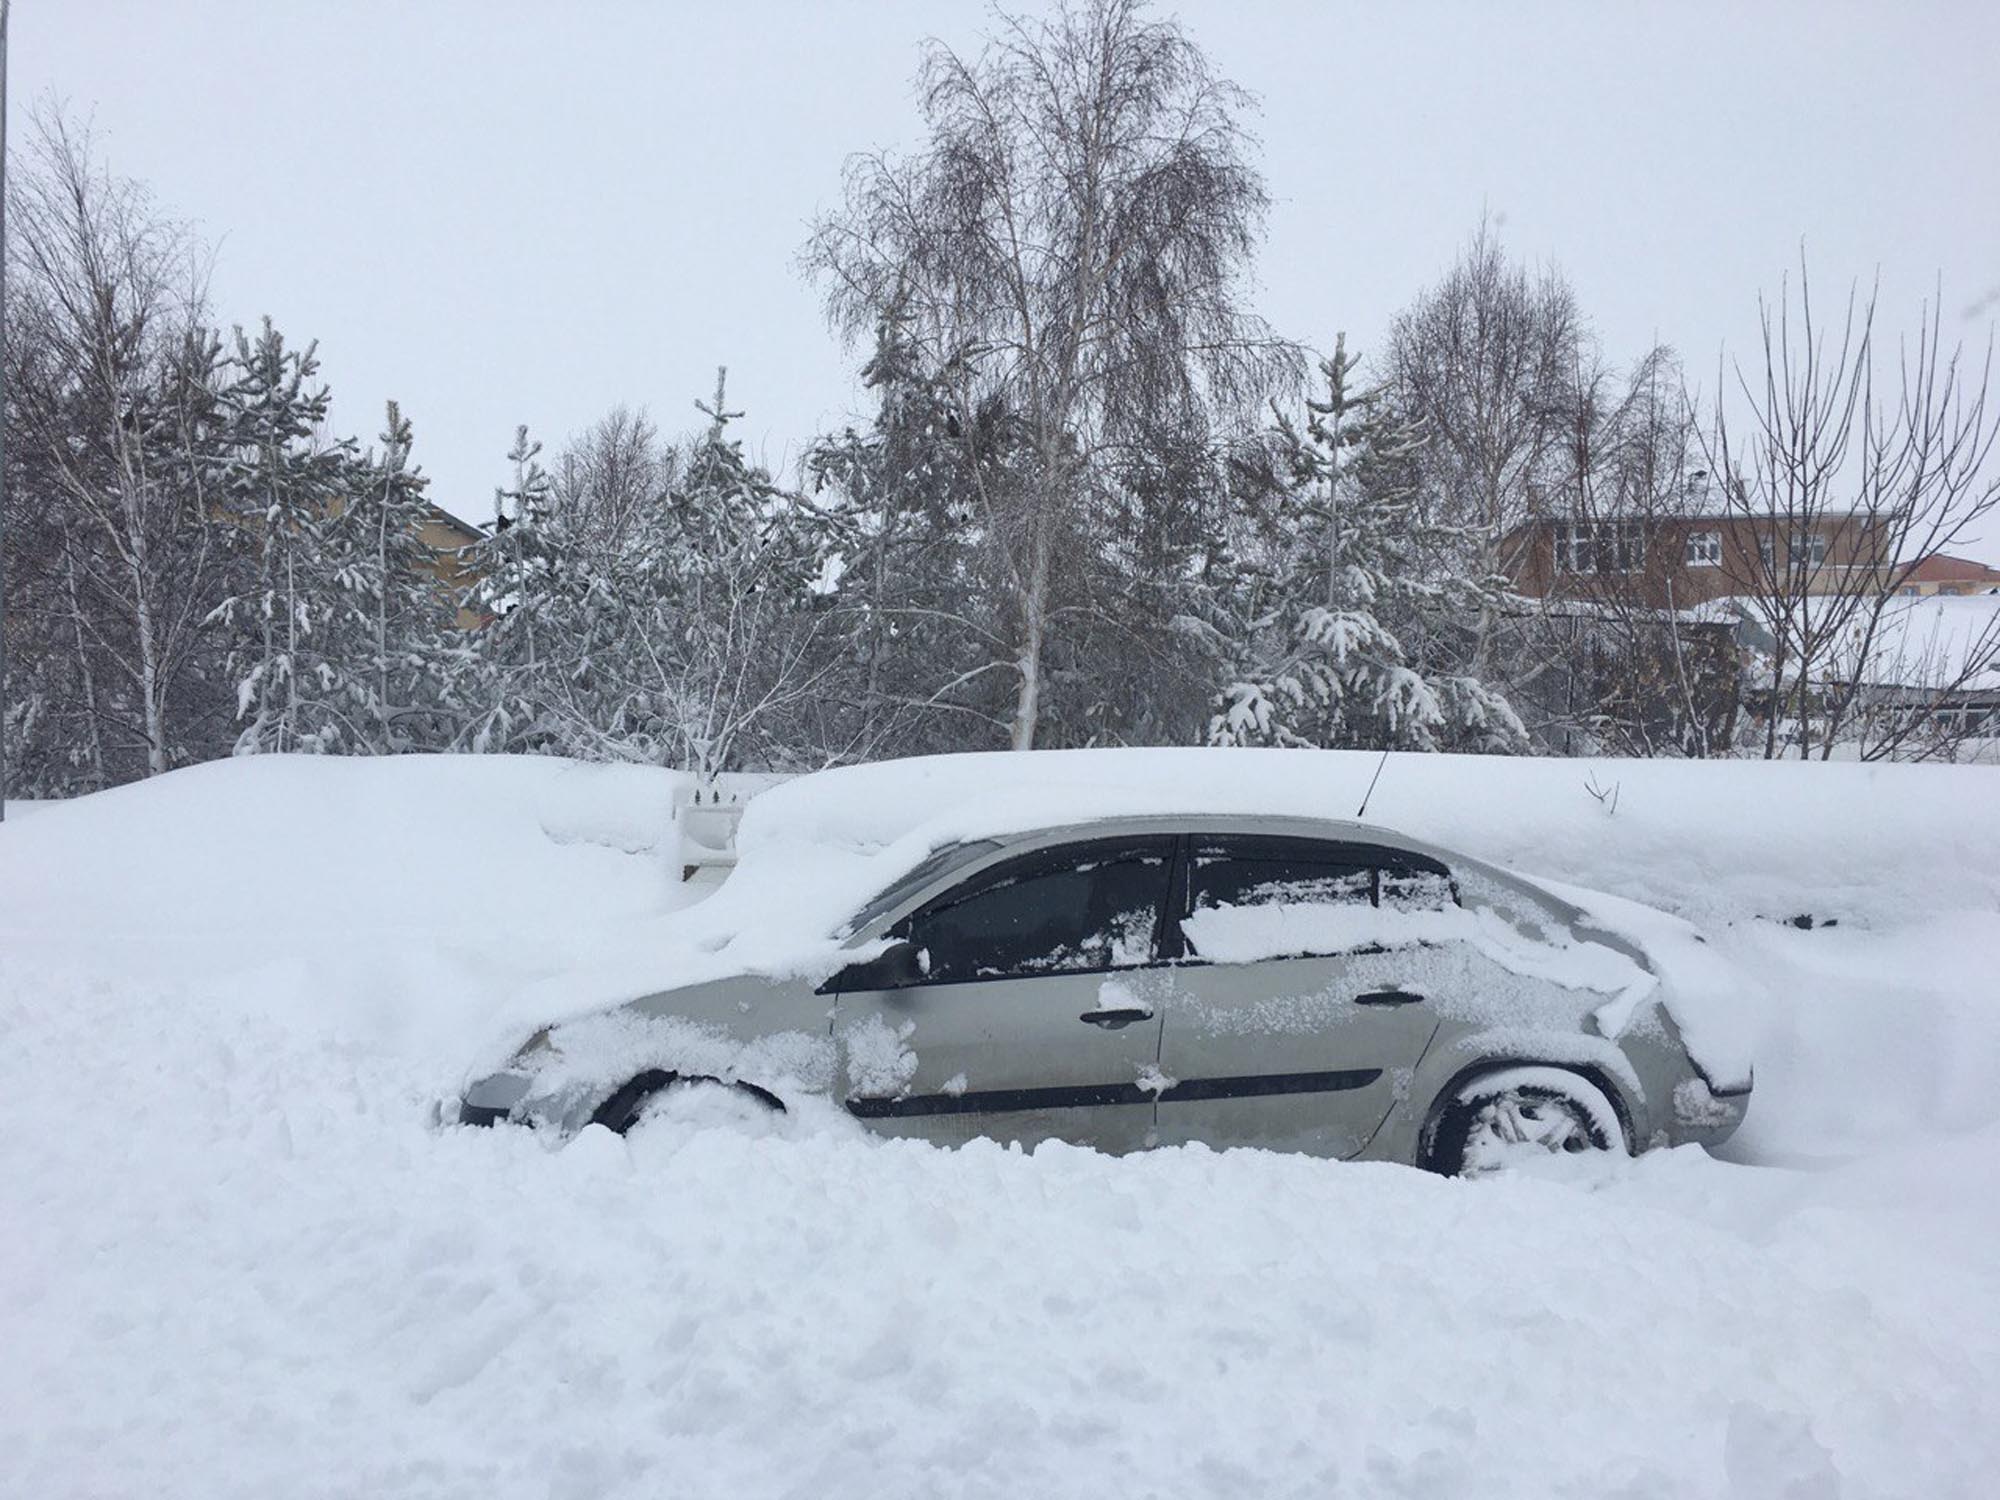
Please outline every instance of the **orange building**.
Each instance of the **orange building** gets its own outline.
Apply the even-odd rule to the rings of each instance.
[[[1613,595],[1637,605],[1681,610],[1719,598],[1767,592],[1769,579],[1801,570],[1808,593],[1828,593],[1849,586],[1857,569],[1881,577],[1886,586],[1891,562],[1884,534],[1867,515],[1825,514],[1799,525],[1782,518],[1716,513],[1657,517],[1603,517],[1586,521],[1539,515],[1515,527],[1502,540],[1503,567],[1517,592],[1532,598],[1592,599]]]
[[[423,568],[452,596],[461,598],[479,574],[470,553],[487,535],[483,530],[433,505],[418,527],[419,538],[430,555]],[[486,623],[486,617],[461,603],[457,608],[454,622],[460,629],[474,629]]]
[[[1989,593],[2000,589],[2000,570],[1981,563],[1940,553],[1923,558],[1907,576],[1897,591],[1901,594],[1924,597],[1943,595],[1962,596]]]

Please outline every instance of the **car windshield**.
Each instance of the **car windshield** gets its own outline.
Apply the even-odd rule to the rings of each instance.
[[[1000,845],[994,840],[976,840],[944,845],[934,850],[909,871],[892,882],[865,905],[845,924],[840,934],[844,937],[868,927],[892,911],[910,896],[942,874],[962,866],[998,849]]]

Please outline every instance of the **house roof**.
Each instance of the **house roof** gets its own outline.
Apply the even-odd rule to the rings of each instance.
[[[1922,558],[1909,573],[1907,581],[1913,583],[1990,583],[2000,587],[2000,569],[1969,559],[1938,553]]]
[[[461,539],[461,545],[471,545],[485,539],[488,533],[484,529],[454,515],[435,504],[431,504],[427,518],[429,522],[451,531]]]
[[[1884,614],[1880,631],[1859,675],[1866,682],[1924,687],[1961,681],[1966,688],[1985,689],[2000,687],[2000,592],[1961,597],[1935,596],[1895,600]],[[1858,622],[1843,645],[1850,665],[1863,653]]]
[[[1889,597],[1870,634],[1871,612],[1827,596],[1810,597],[1800,603],[1813,627],[1830,633],[1822,645],[1817,671],[1830,681],[1857,680],[1870,686],[1936,690],[1949,685],[1980,692],[2000,689],[2000,591],[1964,596]],[[1744,596],[1711,600],[1701,608],[1715,619],[1734,614],[1747,629],[1746,644],[1763,653],[1771,646],[1763,601]],[[1852,611],[1839,625],[1829,629],[1828,614],[1844,610]]]

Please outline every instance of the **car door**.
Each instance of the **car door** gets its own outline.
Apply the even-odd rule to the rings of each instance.
[[[886,983],[878,965],[862,965],[836,981],[835,1031],[847,1107],[881,1132],[952,1142],[980,1135],[1029,1145],[1052,1138],[1119,1152],[1149,1144],[1155,1119],[1161,1017],[1158,943],[1169,891],[1174,839],[1157,837],[1080,842],[1028,854],[984,869],[890,927],[888,935],[912,945],[904,974]]]
[[[1403,923],[1381,921],[1385,898],[1393,909],[1453,898],[1448,873],[1433,861],[1373,846],[1284,837],[1195,835],[1186,843],[1175,903],[1180,921],[1166,941],[1180,951],[1166,1008],[1161,1067],[1170,1081],[1162,1093],[1158,1131],[1165,1142],[1202,1141],[1216,1147],[1254,1145],[1347,1157],[1363,1150],[1397,1103],[1398,1089],[1436,1032],[1437,1018],[1425,993],[1435,955],[1395,935]]]

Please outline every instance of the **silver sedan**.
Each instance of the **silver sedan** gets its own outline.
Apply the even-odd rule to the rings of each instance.
[[[527,1123],[565,1135],[594,1124],[623,1133],[690,1089],[776,1112],[820,1094],[875,1131],[951,1144],[980,1136],[1031,1145],[1052,1139],[1117,1152],[1175,1143],[1296,1150],[1337,1158],[1398,1161],[1452,1174],[1490,1170],[1526,1153],[1616,1151],[1726,1139],[1743,1119],[1749,1077],[1708,1075],[1686,1045],[1655,955],[1536,882],[1375,826],[1294,818],[1189,816],[1111,819],[945,844],[863,904],[830,939],[825,973],[735,975],[659,992],[537,1031],[503,1068],[468,1087],[455,1112],[463,1124]]]

